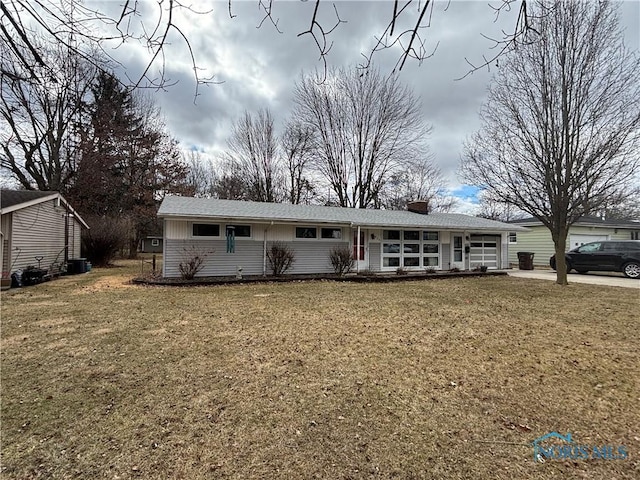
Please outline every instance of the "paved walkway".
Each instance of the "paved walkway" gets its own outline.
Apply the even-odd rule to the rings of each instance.
[[[624,277],[621,273],[608,272],[594,273],[582,274],[572,273],[568,274],[568,283],[584,283],[600,285],[614,286],[640,289],[640,280],[631,279]],[[522,270],[515,269],[511,270],[507,270],[509,276],[525,278],[529,278],[553,281],[556,281],[556,272],[551,270]]]

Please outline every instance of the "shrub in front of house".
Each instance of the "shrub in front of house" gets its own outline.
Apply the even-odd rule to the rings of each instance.
[[[291,267],[295,261],[295,255],[289,246],[281,242],[274,242],[269,247],[267,251],[267,260],[274,276],[278,276],[287,272]]]
[[[345,245],[333,247],[329,253],[329,258],[335,273],[341,276],[349,273],[352,269],[355,263],[352,253],[349,247]]]
[[[188,280],[192,280],[202,269],[208,256],[214,253],[214,251],[203,251],[193,246],[187,248],[183,248],[182,256],[182,260],[179,265],[179,269],[182,279]]]

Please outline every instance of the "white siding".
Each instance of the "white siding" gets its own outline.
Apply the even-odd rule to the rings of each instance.
[[[185,221],[175,220],[171,220],[167,219],[164,223],[164,238],[171,240],[184,240],[188,239],[190,234],[189,229],[190,223]]]
[[[508,240],[509,236],[506,232],[501,234],[501,264],[499,268],[505,269],[509,267],[509,247]]]
[[[369,243],[369,269],[372,271],[381,271],[382,255],[382,243]],[[376,238],[380,238],[380,236],[376,236]]]
[[[449,270],[451,267],[451,247],[450,243],[441,243],[441,269],[445,270]],[[447,240],[449,237],[447,234]]]
[[[262,241],[236,239],[234,253],[226,253],[226,240],[199,240],[195,239],[183,240],[166,239],[164,245],[165,250],[163,264],[165,277],[173,278],[180,277],[179,265],[190,258],[194,251],[203,254],[207,254],[203,269],[197,274],[198,277],[215,276],[236,276],[238,266],[242,268],[243,275],[262,275],[264,262],[264,245]],[[295,261],[288,273],[295,274],[328,273],[334,272],[328,257],[330,250],[336,246],[349,245],[345,242],[317,241],[282,242],[294,251]],[[272,274],[267,261],[267,275]],[[268,241],[267,247],[273,242]]]
[[[263,271],[263,243],[250,240],[235,240],[235,253],[226,253],[226,240],[200,240],[196,239],[182,240],[166,239],[164,243],[164,255],[163,260],[164,276],[172,278],[180,277],[179,264],[188,260],[195,254],[207,255],[202,269],[197,275],[198,277],[211,276],[224,276],[235,275],[238,267],[242,267],[244,275],[261,275]]]
[[[11,271],[31,265],[37,266],[38,262],[34,257],[39,256],[45,257],[39,262],[42,268],[49,269],[56,264],[63,264],[65,257],[65,214],[64,210],[54,208],[54,201],[48,201],[12,212]],[[70,218],[70,234],[72,233],[74,220]],[[79,241],[77,241],[77,251],[74,244],[74,253],[79,254]],[[79,224],[74,229],[80,230]],[[78,237],[74,234],[74,242]]]

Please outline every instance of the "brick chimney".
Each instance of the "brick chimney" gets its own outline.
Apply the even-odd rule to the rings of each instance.
[[[428,208],[428,202],[423,200],[417,200],[419,201],[415,201],[409,202],[407,204],[407,210],[411,212],[427,215],[429,213]]]

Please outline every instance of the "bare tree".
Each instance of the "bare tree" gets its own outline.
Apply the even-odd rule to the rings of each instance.
[[[227,166],[233,166],[237,168],[246,185],[247,199],[264,202],[275,202],[280,201],[284,198],[283,185],[283,173],[278,150],[278,141],[274,128],[274,120],[269,110],[261,109],[255,117],[248,112],[235,124],[231,136],[228,141],[228,150],[224,157]]]
[[[626,49],[618,23],[617,7],[609,1],[589,2],[572,1],[550,3],[540,1],[535,4],[534,27],[540,34],[538,41],[523,45],[504,61],[490,88],[487,102],[482,111],[482,129],[467,143],[463,169],[468,182],[486,189],[497,199],[515,206],[540,220],[550,230],[555,246],[557,262],[557,284],[567,285],[567,271],[564,257],[568,228],[581,216],[595,211],[626,190],[640,167],[640,58]]]
[[[192,150],[185,156],[185,162],[188,168],[187,176],[185,181],[188,186],[189,193],[195,197],[208,198],[216,196],[215,191],[215,187],[218,180],[212,161],[204,158],[200,152]]]
[[[61,45],[76,56],[90,61],[95,58],[88,52],[98,48],[107,57],[111,59],[112,49],[124,44],[134,43],[147,50],[147,61],[140,74],[130,80],[133,86],[150,86],[162,88],[172,85],[172,80],[165,75],[169,52],[170,39],[178,39],[186,49],[192,65],[195,78],[197,97],[199,85],[213,82],[213,77],[205,74],[198,62],[185,26],[196,15],[220,15],[215,2],[198,2],[198,9],[177,0],[159,0],[155,2],[129,1],[117,3],[105,2],[100,6],[79,1],[35,0],[0,1],[0,39],[12,50],[21,52],[16,60],[26,72],[25,78],[45,78],[54,69],[47,61],[35,37],[42,34],[49,45]],[[402,69],[408,59],[421,62],[432,54],[432,49],[427,48],[427,32],[432,23],[434,0],[396,0],[376,3],[370,8],[384,8],[388,13],[388,21],[383,30],[374,36],[375,44],[368,52],[362,52],[365,58],[362,67],[368,68],[374,56],[382,50],[395,49],[400,54],[393,71]],[[305,28],[297,36],[311,38],[317,48],[325,73],[328,56],[333,45],[332,34],[339,28],[347,28],[336,4],[325,0],[315,0],[313,11]],[[526,0],[496,0],[495,5],[489,5],[498,17],[503,11],[518,8],[519,14],[512,32],[504,32],[502,38],[495,39],[494,54],[476,64],[469,62],[471,71],[491,64],[500,56],[515,46],[530,26]],[[268,23],[279,33],[281,29],[274,0],[255,0],[262,17],[258,27]],[[228,0],[225,14],[234,19],[233,0]]]
[[[411,159],[426,155],[428,149],[425,141],[431,129],[424,123],[418,100],[409,88],[401,84],[395,75],[385,77],[373,69],[364,74],[356,69],[333,69],[323,83],[323,73],[319,72],[302,76],[295,89],[295,105],[294,118],[313,129],[315,140],[313,147],[315,167],[329,184],[338,197],[339,205],[362,208],[372,207],[380,196],[383,187],[392,174],[406,167]]]
[[[440,169],[433,163],[432,154],[424,158],[409,159],[403,168],[392,174],[383,187],[381,194],[375,206],[398,210],[405,209],[410,201],[422,200],[427,202],[429,212],[439,211],[444,212],[450,212],[456,204],[456,199],[447,193],[444,187],[446,183]]]
[[[74,173],[77,144],[74,131],[80,120],[82,102],[96,73],[96,68],[79,58],[71,56],[64,48],[38,43],[40,54],[48,67],[35,66],[31,69],[38,77],[32,78],[33,73],[23,67],[18,60],[23,52],[13,50],[0,38],[0,115],[2,119],[0,131],[0,167],[8,172],[23,188],[30,189],[64,191]],[[49,71],[48,65],[59,65],[56,70]]]
[[[619,219],[640,221],[640,178],[640,174],[636,179],[630,181],[630,188],[624,192],[624,195],[618,198],[614,198],[600,209],[598,210],[598,214],[604,218],[609,219]],[[632,187],[635,183],[635,188]]]
[[[228,163],[223,166],[221,174],[216,179],[214,186],[214,198],[233,200],[252,200],[249,195],[246,182],[244,177],[238,166],[232,163]]]
[[[500,199],[493,197],[490,192],[485,191],[478,195],[479,199],[480,211],[477,216],[482,218],[486,218],[492,220],[507,222],[523,217],[523,212],[513,205],[500,200]]]
[[[286,161],[286,167],[288,179],[288,201],[293,204],[308,203],[315,195],[314,185],[310,176],[310,166],[312,158],[314,139],[313,131],[310,127],[297,123],[288,123],[280,140],[282,151]]]

